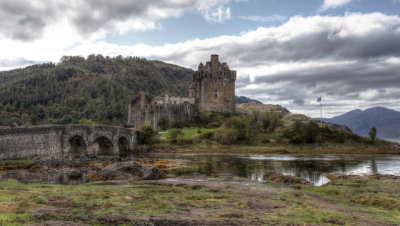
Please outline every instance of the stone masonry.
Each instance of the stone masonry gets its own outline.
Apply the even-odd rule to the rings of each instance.
[[[129,155],[133,149],[136,142],[136,135],[134,130],[126,128],[101,125],[56,125],[52,126],[38,126],[28,127],[0,128],[0,160],[9,159],[67,159],[85,156],[85,155],[100,156],[122,156]]]
[[[194,73],[192,82],[189,88],[189,97],[181,97],[169,96],[167,91],[163,95],[151,99],[142,92],[129,102],[128,111],[128,125],[133,126],[136,130],[145,124],[149,124],[158,130],[158,122],[163,117],[167,117],[172,122],[177,122],[187,120],[199,112],[209,111],[222,112],[229,112],[233,113],[235,110],[235,91],[236,71],[229,69],[227,63],[220,63],[217,55],[212,55],[211,60],[204,66],[201,62],[198,67],[198,71]]]

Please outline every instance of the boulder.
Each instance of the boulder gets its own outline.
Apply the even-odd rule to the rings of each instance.
[[[151,180],[160,179],[163,177],[163,173],[157,168],[153,166],[142,164],[136,162],[130,161],[132,162],[125,162],[112,164],[102,169],[98,174],[107,180],[124,179],[134,179]]]
[[[310,183],[310,182],[304,179],[293,176],[280,174],[273,174],[268,177],[269,181],[276,182],[274,183],[289,185],[294,184],[298,184],[309,185]]]

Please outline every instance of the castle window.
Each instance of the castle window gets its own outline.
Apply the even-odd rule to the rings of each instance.
[[[214,92],[214,98],[217,99],[218,97],[218,89],[215,89]]]

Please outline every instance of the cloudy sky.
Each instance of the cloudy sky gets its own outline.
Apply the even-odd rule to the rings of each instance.
[[[237,94],[257,99],[268,104],[279,104],[294,112],[319,117],[317,98],[322,97],[324,106],[323,117],[331,117],[353,109],[380,106],[400,110],[400,0],[112,0],[0,0],[0,70],[7,70],[42,62],[58,62],[62,55],[79,55],[86,56],[92,53],[113,56],[137,56],[160,60],[196,69],[200,61],[207,61],[211,54],[219,54],[221,61],[227,61],[231,68],[238,70]]]

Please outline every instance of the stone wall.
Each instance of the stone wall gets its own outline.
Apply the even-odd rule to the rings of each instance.
[[[199,112],[208,111],[225,112],[229,112],[233,113],[235,110],[235,91],[236,71],[230,70],[226,62],[221,64],[218,60],[218,55],[212,55],[211,61],[207,62],[205,66],[201,63],[198,68],[198,70],[193,76],[193,81],[189,91],[191,97],[196,97]]]
[[[126,128],[98,125],[71,125],[63,126],[58,126],[17,127],[13,128],[0,128],[0,159],[34,159],[38,158],[45,159],[59,159],[80,157],[86,155],[109,155],[118,156],[128,154],[133,148],[136,142],[135,131]]]
[[[23,159],[48,157],[51,158],[62,158],[62,152],[61,152],[63,145],[61,138],[63,134],[64,128],[62,127],[55,126],[53,127],[24,127],[14,128],[0,129],[0,159]]]
[[[180,97],[169,97],[167,93],[162,96],[157,97],[150,101],[145,101],[144,105],[142,100],[148,99],[143,97],[144,93],[141,93],[129,107],[130,111],[129,119],[128,120],[134,128],[139,129],[142,125],[147,124],[152,125],[157,131],[159,128],[158,123],[162,117],[166,117],[172,122],[176,122],[188,120],[194,115],[197,111],[196,107],[194,103],[194,98]]]
[[[234,113],[235,109],[235,91],[236,71],[230,70],[227,63],[220,63],[218,59],[218,55],[212,55],[211,60],[204,65],[200,63],[198,70],[193,76],[193,80],[189,90],[189,97],[179,97],[169,96],[167,92],[160,96],[151,99],[142,92],[135,98],[129,102],[128,111],[128,125],[138,129],[145,124],[150,124],[158,131],[158,121],[163,117],[168,117],[171,122],[177,122],[187,120],[199,112],[209,111],[224,112],[229,112]]]

